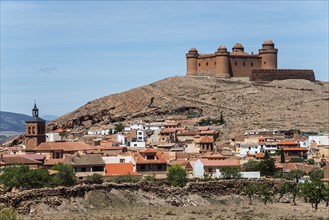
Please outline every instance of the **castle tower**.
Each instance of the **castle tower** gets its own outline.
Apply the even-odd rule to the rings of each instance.
[[[233,54],[235,52],[242,52],[243,53],[244,52],[244,48],[242,44],[241,43],[237,43],[233,46],[232,50]]]
[[[192,76],[197,74],[197,66],[198,52],[196,48],[191,48],[187,54],[186,53],[187,65],[187,76]]]
[[[226,47],[222,45],[218,48],[218,49],[216,53],[216,65],[215,76],[217,77],[226,78],[230,78],[230,74],[229,57],[229,52],[228,52]]]
[[[273,43],[272,40],[265,40],[262,45],[262,49],[259,49],[259,54],[262,59],[262,69],[277,69],[277,57],[278,49],[275,48]]]
[[[39,111],[35,102],[33,110],[32,111],[32,117],[34,117],[30,120],[26,121],[26,127],[25,142],[26,150],[32,150],[37,147],[40,143],[45,142],[46,142],[45,127],[45,121],[39,117]]]

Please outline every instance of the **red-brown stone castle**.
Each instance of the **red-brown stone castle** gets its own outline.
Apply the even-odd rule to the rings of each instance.
[[[244,51],[244,47],[240,43],[236,43],[232,48],[232,52],[229,52],[225,46],[221,45],[215,53],[211,54],[199,54],[196,48],[191,48],[186,55],[187,63],[187,76],[211,76],[223,78],[238,77],[248,77],[252,81],[266,81],[288,79],[306,79],[311,81],[315,81],[315,78],[313,70],[285,69],[277,69],[277,57],[278,49],[275,48],[272,40],[265,40],[258,54],[249,54]]]

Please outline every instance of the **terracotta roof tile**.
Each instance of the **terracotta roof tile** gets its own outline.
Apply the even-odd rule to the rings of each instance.
[[[23,155],[3,155],[2,158],[1,163],[2,161],[4,165],[23,164],[28,165],[41,165],[42,163],[42,162],[32,159],[24,157]]]
[[[287,148],[283,148],[284,151],[308,151],[308,149],[307,148],[297,147],[292,147],[294,148],[289,147]]]
[[[214,141],[213,137],[205,136],[202,138],[201,139],[199,142],[200,143],[214,143]]]
[[[100,148],[98,147],[91,146],[83,142],[53,142],[45,143],[46,142],[42,143],[37,147],[32,150],[37,152],[40,151],[46,151],[61,150],[65,152],[66,151],[79,151],[92,150],[96,150]]]
[[[219,160],[200,159],[200,160],[204,165],[205,166],[221,167],[228,166],[240,166],[240,161],[238,160],[233,159]]]
[[[131,163],[113,163],[109,164],[106,164],[105,167],[105,175],[108,176],[114,176],[119,175],[117,176],[124,175],[138,175],[138,173],[133,171],[133,164]]]
[[[98,154],[87,154],[85,155],[66,155],[64,159],[63,163],[73,165],[71,166],[78,165],[105,165],[105,163],[101,156]]]
[[[298,145],[298,143],[293,141],[281,141],[277,144],[280,145]]]

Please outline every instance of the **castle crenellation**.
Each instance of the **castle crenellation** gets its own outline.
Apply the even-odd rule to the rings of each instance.
[[[242,43],[236,43],[233,47],[231,53],[227,50],[226,46],[222,45],[218,48],[216,52],[212,54],[199,54],[196,48],[191,48],[186,55],[187,63],[187,76],[210,76],[223,78],[240,77],[248,77],[252,81],[267,81],[287,79],[306,79],[311,81],[315,81],[314,73],[313,70],[287,69],[277,69],[277,59],[278,49],[276,49],[272,40],[265,40],[258,54],[251,53],[251,54],[245,52]]]

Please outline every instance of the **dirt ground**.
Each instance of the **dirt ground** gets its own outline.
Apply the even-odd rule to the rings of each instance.
[[[170,205],[171,201],[154,197],[155,195],[138,192],[133,195],[129,192],[113,191],[110,193],[94,192],[82,199],[73,199],[69,201],[62,201],[62,205],[58,207],[50,207],[44,204],[40,204],[35,207],[35,212],[23,219],[77,219],[81,220],[102,219],[113,219],[117,220],[132,219],[144,220],[159,219],[175,219],[179,220],[206,219],[241,219],[245,220],[258,219],[270,219],[291,220],[295,219],[310,220],[316,219],[329,220],[329,207],[325,207],[325,203],[321,203],[317,211],[313,210],[310,203],[305,203],[301,200],[297,200],[297,205],[295,206],[289,203],[276,203],[265,205],[258,199],[253,199],[252,205],[248,205],[249,201],[246,197],[235,195],[206,198],[195,195],[190,195],[184,199],[184,206],[177,207]]]

